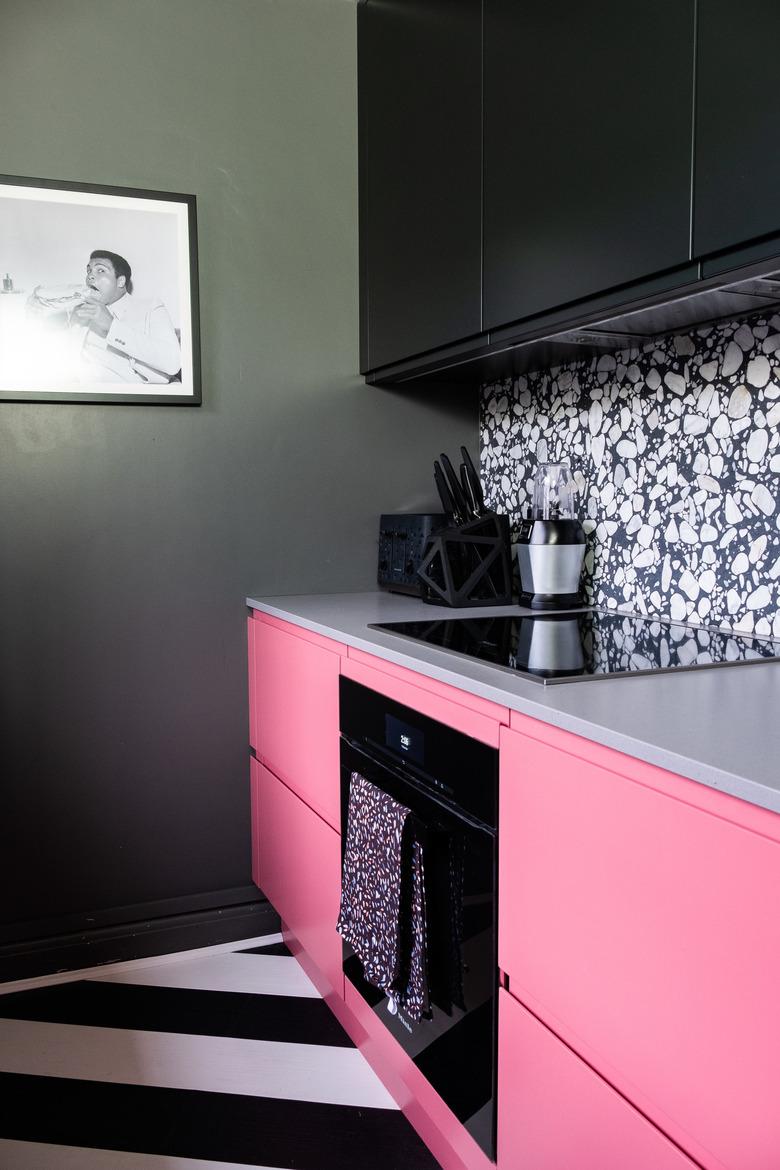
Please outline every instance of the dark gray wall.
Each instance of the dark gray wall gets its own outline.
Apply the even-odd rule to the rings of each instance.
[[[94,920],[100,923],[232,899],[250,882],[244,600],[247,593],[338,591],[372,586],[378,513],[431,504],[431,458],[477,438],[477,397],[460,392],[407,396],[366,388],[357,377],[357,295],[355,7],[341,0],[2,0],[0,52],[0,171],[13,174],[195,193],[199,203],[203,408],[0,403],[0,645],[2,804],[0,853],[3,937],[44,936]]]

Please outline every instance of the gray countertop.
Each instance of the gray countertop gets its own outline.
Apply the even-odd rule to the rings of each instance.
[[[247,598],[248,606],[443,682],[771,810],[780,814],[780,661],[610,679],[545,687],[495,667],[368,628],[368,624],[475,615],[475,610],[438,609],[411,598],[379,592]],[[479,609],[483,616],[523,612],[516,606]]]

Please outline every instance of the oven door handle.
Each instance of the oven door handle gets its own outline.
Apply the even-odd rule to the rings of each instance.
[[[441,797],[438,793],[380,757],[366,750],[364,746],[353,741],[342,735],[342,743],[364,760],[373,768],[383,770],[393,777],[400,785],[407,787],[415,793],[439,807],[451,817],[473,829],[483,832],[492,837],[496,836],[495,828],[474,817],[455,804]],[[382,789],[381,779],[378,783],[373,777],[365,777]]]

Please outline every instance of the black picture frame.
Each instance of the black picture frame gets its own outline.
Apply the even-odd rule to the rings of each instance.
[[[97,184],[0,175],[0,402],[49,402],[200,406],[201,380],[196,199],[194,195]]]

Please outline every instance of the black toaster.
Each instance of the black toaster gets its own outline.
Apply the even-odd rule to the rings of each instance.
[[[418,596],[422,595],[417,574],[417,570],[427,547],[434,533],[446,523],[448,518],[442,513],[401,513],[397,514],[383,514],[380,518],[378,549],[378,563],[377,582],[380,588],[390,591]]]

